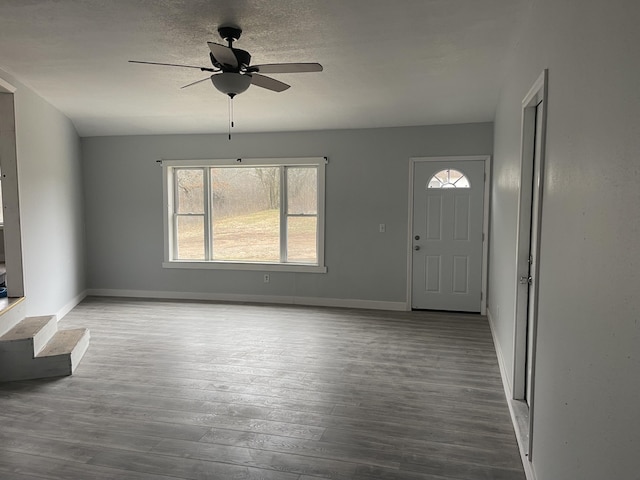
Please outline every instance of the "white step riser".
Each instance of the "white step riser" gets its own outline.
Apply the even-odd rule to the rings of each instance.
[[[57,325],[57,320],[55,316],[51,316],[51,317],[47,324],[34,336],[33,341],[33,351],[34,355],[37,355],[58,330]]]
[[[90,340],[90,333],[87,329],[86,333],[78,343],[71,353],[71,373],[73,373],[79,364],[81,360],[86,352],[88,348]]]
[[[26,306],[24,301],[20,301],[4,312],[0,316],[0,336],[4,335],[22,320],[25,316],[26,310]]]

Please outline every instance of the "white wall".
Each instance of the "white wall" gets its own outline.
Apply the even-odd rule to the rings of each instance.
[[[640,294],[640,123],[640,28],[640,4],[635,0],[535,0],[518,46],[508,65],[508,78],[502,90],[496,117],[489,306],[508,367],[512,363],[515,262],[515,238],[518,192],[521,101],[544,67],[549,67],[547,155],[541,241],[538,344],[536,369],[533,464],[538,480],[590,480],[639,478],[640,422]]]
[[[84,221],[79,136],[70,120],[26,87],[4,72],[0,71],[0,77],[18,89],[14,94],[16,125],[16,146],[17,152],[24,276],[28,315],[55,314],[64,313],[85,290],[84,235]]]
[[[192,135],[83,138],[82,143],[87,202],[88,282],[90,289],[181,293],[253,295],[272,297],[307,297],[380,302],[406,302],[406,255],[409,158],[413,156],[491,154],[493,135],[491,123],[451,126],[269,134],[237,134],[230,142],[225,135]],[[226,158],[276,156],[328,156],[326,208],[326,256],[327,274],[271,272],[270,284],[264,284],[262,272],[163,269],[163,220],[161,167],[155,161],[161,158]],[[386,233],[378,233],[379,223],[386,223]]]

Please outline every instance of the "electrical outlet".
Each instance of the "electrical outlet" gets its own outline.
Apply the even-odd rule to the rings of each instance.
[[[270,281],[270,275],[268,274],[264,274],[264,283],[269,283]]]
[[[380,223],[382,224],[379,224],[379,232],[381,233],[385,233],[386,231],[386,225],[384,223]]]

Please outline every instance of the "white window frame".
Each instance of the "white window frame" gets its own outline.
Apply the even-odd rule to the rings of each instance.
[[[325,198],[325,167],[329,160],[325,157],[303,157],[301,158],[253,158],[219,159],[169,160],[162,160],[163,178],[164,260],[162,264],[163,268],[194,269],[247,270],[256,271],[278,271],[312,273],[326,273],[327,269],[324,262]],[[317,264],[301,263],[255,262],[205,260],[173,260],[174,240],[174,169],[231,166],[241,166],[249,166],[278,167],[315,166],[317,170]],[[286,225],[283,216],[300,216],[293,214],[288,214],[286,210],[287,200],[286,195],[287,190],[286,185],[281,177],[281,196],[280,200],[281,230],[281,239]],[[281,248],[284,249],[285,242],[281,240]],[[210,203],[206,200],[205,208]],[[280,256],[286,259],[286,255]]]

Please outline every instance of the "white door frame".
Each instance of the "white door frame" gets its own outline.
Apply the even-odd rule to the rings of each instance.
[[[14,104],[14,93],[16,89],[13,85],[0,78],[0,160],[3,186],[2,195],[4,210],[4,238],[6,273],[8,293],[8,297],[24,297],[23,259],[22,252],[17,161],[15,113]]]
[[[407,247],[407,296],[405,309],[410,312],[412,303],[413,239],[413,209],[414,187],[414,172],[416,164],[424,162],[449,162],[472,161],[484,161],[485,178],[484,185],[483,228],[482,239],[483,237],[481,302],[481,314],[486,315],[487,290],[488,248],[489,208],[489,202],[491,170],[491,155],[480,155],[476,156],[450,156],[428,157],[410,157],[409,174],[408,222]]]
[[[526,372],[527,346],[527,323],[532,321],[531,328],[532,336],[530,344],[532,360],[530,378],[532,389],[530,393],[528,429],[529,446],[528,459],[532,461],[534,397],[537,321],[538,292],[539,288],[538,271],[540,246],[541,216],[542,212],[546,134],[547,100],[547,88],[548,70],[544,70],[522,101],[521,164],[520,196],[519,200],[518,217],[515,290],[516,294],[515,303],[513,382],[513,400],[525,400],[527,376]],[[529,285],[520,282],[520,278],[529,276],[529,265],[531,225],[534,218],[538,223],[535,262],[531,276],[534,287],[534,298],[529,299]],[[539,161],[534,172],[534,160],[536,135],[539,135],[540,144]],[[542,102],[542,106],[540,132],[536,132],[536,106]],[[538,190],[538,208],[536,212],[531,212],[533,188]],[[533,317],[528,319],[528,302],[533,302]]]

